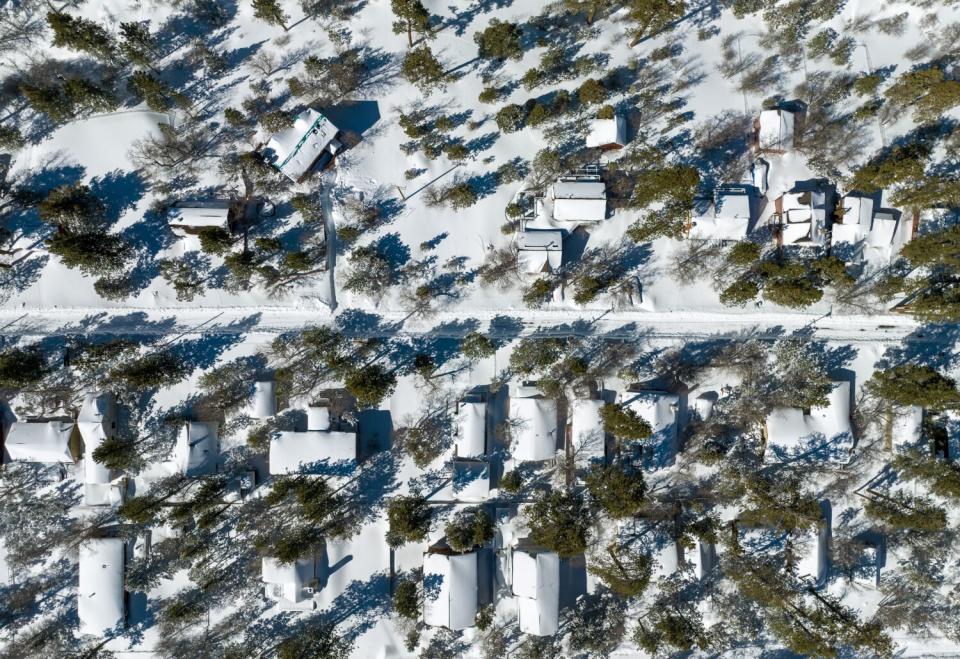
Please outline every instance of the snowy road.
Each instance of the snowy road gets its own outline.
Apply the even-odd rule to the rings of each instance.
[[[832,341],[953,344],[960,334],[957,326],[923,327],[911,318],[898,315],[868,316],[816,316],[798,313],[748,313],[608,311],[598,310],[476,310],[440,311],[427,318],[412,318],[402,311],[369,312],[346,308],[332,315],[326,309],[312,308],[267,307],[251,308],[182,309],[177,308],[0,310],[0,336],[102,335],[126,334],[164,336],[179,334],[234,334],[247,333],[273,335],[310,325],[336,323],[349,335],[359,337],[418,335],[455,338],[473,330],[484,331],[497,338],[536,334],[555,336],[599,336],[624,339],[663,338],[695,340],[713,338],[770,340],[790,336]]]

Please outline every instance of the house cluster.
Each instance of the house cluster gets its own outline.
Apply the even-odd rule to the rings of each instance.
[[[789,180],[784,178],[789,172],[803,119],[803,111],[781,107],[762,111],[754,123],[753,145],[756,155],[747,182],[720,185],[715,189],[711,198],[702,200],[689,223],[688,234],[691,239],[730,242],[757,238],[760,229],[766,229],[780,246],[830,251],[850,263],[860,265],[867,263],[886,264],[913,237],[917,223],[916,218],[902,214],[899,210],[881,207],[882,193],[868,194],[852,190],[840,195],[836,187],[826,179]]]

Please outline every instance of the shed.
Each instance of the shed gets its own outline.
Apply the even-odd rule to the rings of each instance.
[[[101,538],[84,541],[79,548],[79,568],[78,613],[81,633],[103,637],[125,622],[124,573],[124,542],[118,538]]]
[[[517,602],[519,629],[525,633],[540,636],[554,635],[559,629],[559,604],[560,560],[557,554],[552,552],[515,549],[512,554],[512,575],[513,579],[512,590]]]
[[[797,538],[793,542],[794,553],[799,555],[796,565],[796,573],[799,578],[811,581],[815,587],[823,586],[827,580],[829,568],[829,548],[832,529],[832,509],[829,501],[822,501],[820,505],[823,515],[823,523],[819,528],[807,529]]]
[[[775,408],[766,418],[767,442],[764,457],[766,462],[848,462],[853,443],[853,438],[850,417],[850,382],[834,382],[826,406],[811,408],[807,414],[800,408]]]
[[[553,218],[558,221],[589,222],[603,221],[606,217],[606,193],[605,184],[599,176],[579,176],[559,179],[551,188],[550,195],[553,201]]]
[[[558,271],[562,264],[562,251],[563,235],[561,230],[525,229],[518,235],[518,264],[521,270],[527,274],[539,274]]]
[[[261,579],[265,585],[265,594],[267,598],[277,602],[279,610],[298,610],[314,608],[315,604],[308,591],[315,581],[315,573],[316,561],[312,559],[299,559],[292,563],[282,563],[274,557],[263,557],[262,562],[262,572]]]
[[[586,139],[586,147],[591,148],[599,148],[603,150],[610,150],[622,148],[627,142],[627,125],[626,118],[622,115],[618,114],[610,119],[595,118],[591,121],[589,134]]]
[[[555,458],[558,433],[558,409],[556,400],[543,397],[541,394],[520,391],[520,395],[510,397],[510,416],[512,423],[512,454],[515,459],[522,461],[541,461]]]
[[[7,461],[29,462],[48,464],[74,462],[74,456],[71,450],[71,438],[75,426],[73,422],[57,421],[19,422],[14,422],[7,434],[4,445]]]
[[[478,608],[478,552],[462,554],[430,550],[425,554],[423,567],[424,581],[424,621],[427,625],[447,628],[457,631],[474,627]]]
[[[455,453],[457,457],[470,458],[486,455],[486,431],[487,427],[486,414],[487,407],[485,401],[461,401],[458,407],[457,414],[457,422],[455,442]]]
[[[213,422],[186,421],[183,425],[174,448],[173,459],[174,464],[179,472],[189,477],[205,475],[213,473],[216,469],[219,458],[220,445],[218,433],[219,423]]]
[[[758,150],[775,153],[784,153],[793,149],[795,137],[795,113],[782,109],[762,110],[755,124],[757,139]]]
[[[274,167],[294,182],[299,182],[307,176],[316,163],[323,168],[331,159],[344,148],[338,138],[340,131],[326,116],[311,108],[307,108],[295,118],[293,126],[273,135],[267,145]]]
[[[266,419],[271,417],[276,413],[277,403],[277,399],[275,391],[275,383],[272,381],[259,381],[254,383],[254,388],[252,404],[252,417],[258,419]]]
[[[196,234],[203,229],[213,228],[220,229],[228,232],[232,231],[235,214],[235,204],[232,200],[220,199],[210,199],[212,200],[189,201],[177,202],[170,210],[168,216],[168,223],[172,231],[177,235]]]

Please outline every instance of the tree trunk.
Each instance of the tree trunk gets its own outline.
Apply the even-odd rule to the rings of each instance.
[[[408,47],[412,48],[414,44],[412,33],[412,22],[409,18],[407,21]]]

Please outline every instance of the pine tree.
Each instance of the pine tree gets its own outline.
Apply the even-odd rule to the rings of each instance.
[[[417,585],[414,581],[407,579],[402,579],[396,586],[393,597],[393,606],[398,615],[411,620],[415,620],[419,618],[420,614],[420,606],[419,595]]]
[[[686,14],[686,3],[682,0],[630,0],[626,3],[628,8],[627,19],[636,26],[631,30],[632,39],[630,44],[631,48],[644,39],[653,36],[667,28],[672,22],[680,20]]]
[[[445,534],[447,543],[454,551],[463,552],[469,551],[476,547],[484,545],[493,539],[494,531],[493,521],[487,513],[480,507],[472,511],[461,511],[445,526]]]
[[[559,491],[542,491],[531,505],[528,512],[530,536],[535,543],[555,552],[562,558],[572,558],[584,553],[590,533],[590,516],[589,511],[581,495],[573,492]]]
[[[484,359],[492,356],[496,353],[496,348],[492,340],[483,334],[476,332],[472,332],[462,337],[460,345],[461,351],[464,356],[471,360],[475,360]]]
[[[431,515],[429,507],[424,497],[417,495],[401,496],[390,499],[387,508],[389,527],[387,534],[387,541],[390,546],[396,548],[408,542],[420,542],[426,539],[430,527]]]
[[[641,473],[629,471],[622,464],[592,465],[585,483],[593,501],[599,509],[614,519],[626,518],[637,514],[643,505],[646,491],[646,485]]]
[[[478,47],[478,53],[481,58],[498,60],[519,59],[524,55],[521,41],[522,31],[519,24],[492,19],[489,24],[483,31],[474,34],[474,40]]]
[[[344,381],[344,385],[348,392],[356,398],[359,407],[377,407],[383,399],[391,395],[396,385],[396,376],[394,372],[387,370],[382,364],[371,364],[357,369],[348,374]]]
[[[0,389],[12,390],[14,391],[24,389],[39,383],[48,373],[47,363],[41,352],[35,348],[9,348],[0,353]]]
[[[408,46],[412,48],[414,44],[413,34],[431,35],[431,16],[420,0],[391,0],[391,7],[394,14],[399,20],[393,23],[393,31],[398,34],[406,32],[408,39]]]
[[[427,95],[435,88],[444,84],[447,79],[443,66],[428,46],[422,45],[408,52],[404,58],[401,67],[401,73],[408,81],[415,85]]]
[[[250,0],[254,11],[254,16],[268,24],[282,27],[284,31],[288,30],[286,23],[289,17],[285,14],[279,4],[278,0]]]
[[[136,71],[131,75],[130,82],[133,91],[144,100],[150,109],[157,112],[164,112],[174,107],[174,100],[175,92],[168,85],[152,75],[143,71]]]
[[[142,391],[175,384],[188,374],[191,369],[180,359],[168,350],[153,352],[115,366],[110,372],[110,376],[113,380],[126,386],[135,391]]]
[[[875,373],[865,385],[868,392],[881,399],[900,406],[918,405],[927,409],[938,411],[949,408],[956,408],[960,403],[960,393],[954,380],[941,374],[931,367],[912,364],[902,364]]]
[[[653,561],[644,548],[638,546],[628,547],[610,544],[588,564],[589,571],[601,579],[611,591],[624,598],[630,598],[637,597],[645,591],[649,584],[652,574]]]
[[[123,236],[101,232],[93,232],[71,233],[58,231],[47,242],[48,251],[52,254],[59,256],[64,265],[71,268],[77,268],[89,275],[106,275],[120,271],[134,250]]]
[[[80,17],[74,17],[62,12],[50,11],[47,15],[47,22],[54,34],[52,42],[54,46],[63,47],[86,53],[94,57],[107,62],[114,60],[116,56],[116,46],[112,37],[107,30],[96,22]]]
[[[145,22],[126,22],[119,25],[122,38],[120,49],[121,53],[135,65],[151,67],[157,50],[156,38],[149,32],[149,21]]]
[[[607,402],[601,409],[600,414],[605,432],[609,433],[622,440],[640,440],[648,438],[652,433],[651,425],[635,411],[627,407]]]

